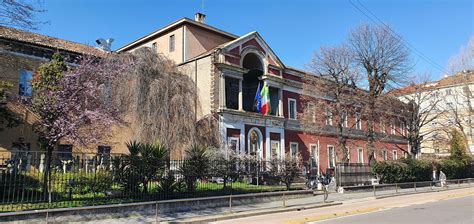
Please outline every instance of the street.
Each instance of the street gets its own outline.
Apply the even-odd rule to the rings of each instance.
[[[399,208],[395,208],[381,211],[358,215],[350,216],[315,222],[309,222],[312,223],[323,223],[330,224],[349,223],[353,224],[372,223],[402,223],[406,224],[411,223],[474,223],[474,196],[468,196],[466,197],[443,200],[439,201]]]
[[[342,205],[329,207],[258,216],[215,222],[216,223],[256,223],[260,224],[269,223],[314,223],[318,222],[327,223],[428,223],[472,223],[474,211],[474,188],[466,188],[447,191],[426,193],[368,200],[347,202]]]

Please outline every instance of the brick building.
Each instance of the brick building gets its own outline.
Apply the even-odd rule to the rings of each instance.
[[[33,73],[41,64],[49,61],[54,53],[60,53],[69,65],[74,66],[79,58],[85,54],[89,55],[102,56],[106,53],[93,47],[56,38],[37,34],[8,27],[0,26],[0,80],[7,81],[13,85],[11,93],[19,97],[31,97],[32,93],[30,80],[32,79]],[[39,151],[38,138],[33,130],[32,125],[36,120],[36,116],[20,104],[9,103],[7,108],[19,116],[24,121],[16,127],[6,129],[0,132],[0,157],[8,158],[11,151],[19,150],[30,151]],[[65,150],[72,150],[72,146],[63,145],[68,149]]]
[[[336,163],[342,160],[342,153],[337,148],[337,137],[335,129],[328,128],[326,132],[310,133],[303,129],[299,117],[303,110],[304,104],[302,98],[302,81],[304,76],[311,75],[303,71],[286,66],[272,50],[258,32],[252,32],[240,37],[210,26],[204,23],[205,16],[198,13],[194,20],[184,18],[120,48],[117,52],[129,52],[142,47],[147,47],[170,58],[195,81],[200,105],[197,109],[198,118],[210,114],[217,114],[219,118],[219,127],[223,141],[227,143],[227,150],[254,155],[266,160],[272,156],[281,156],[288,152],[292,154],[299,152],[312,169],[325,172],[325,169],[334,167]],[[407,142],[401,135],[403,127],[403,118],[398,117],[393,112],[393,119],[385,123],[381,120],[375,127],[384,136],[383,141],[377,142],[376,160],[393,160],[406,156]],[[364,133],[366,122],[362,119],[348,141],[350,152],[350,161],[354,163],[368,163]],[[254,99],[259,84],[269,86],[271,109],[271,115],[263,116],[255,111]],[[348,123],[356,123],[356,115],[348,116]]]

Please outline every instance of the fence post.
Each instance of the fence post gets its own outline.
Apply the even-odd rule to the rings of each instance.
[[[156,223],[159,223],[158,216],[158,201],[156,201],[155,206],[155,219]]]
[[[285,193],[284,191],[282,196],[283,198],[283,207],[286,207],[285,194]]]
[[[430,181],[430,190],[434,189],[432,187],[432,181]]]
[[[458,178],[458,187],[460,187],[460,180]]]
[[[416,186],[416,182],[414,182],[414,191],[417,192]]]
[[[398,194],[398,184],[396,182],[395,185],[396,194]]]
[[[373,186],[373,193],[375,197],[376,195],[376,189],[374,184]]]
[[[229,197],[229,213],[232,213],[232,192]]]

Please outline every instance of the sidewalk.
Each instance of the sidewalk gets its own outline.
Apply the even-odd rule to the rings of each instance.
[[[441,191],[452,189],[465,188],[470,186],[467,184],[453,185],[448,188],[434,187],[421,187],[416,189],[416,192],[413,188],[405,189],[390,189],[381,191],[377,191],[375,197],[372,189],[364,192],[344,193],[345,194],[335,193],[331,193],[328,198],[327,204],[323,202],[323,195],[320,193],[314,196],[292,199],[276,201],[254,204],[232,205],[232,208],[228,207],[224,207],[179,213],[167,214],[158,214],[158,220],[153,216],[140,216],[123,218],[92,221],[85,223],[123,223],[136,222],[141,223],[162,222],[166,223],[183,222],[183,223],[197,221],[211,220],[217,217],[220,219],[226,218],[245,217],[273,213],[308,209],[325,206],[338,205],[342,203],[347,204],[372,200],[380,198],[417,193]]]

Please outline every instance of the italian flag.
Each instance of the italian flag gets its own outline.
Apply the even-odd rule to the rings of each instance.
[[[264,115],[269,115],[271,111],[270,104],[269,87],[265,85],[262,89],[260,94],[261,96],[261,114]]]

